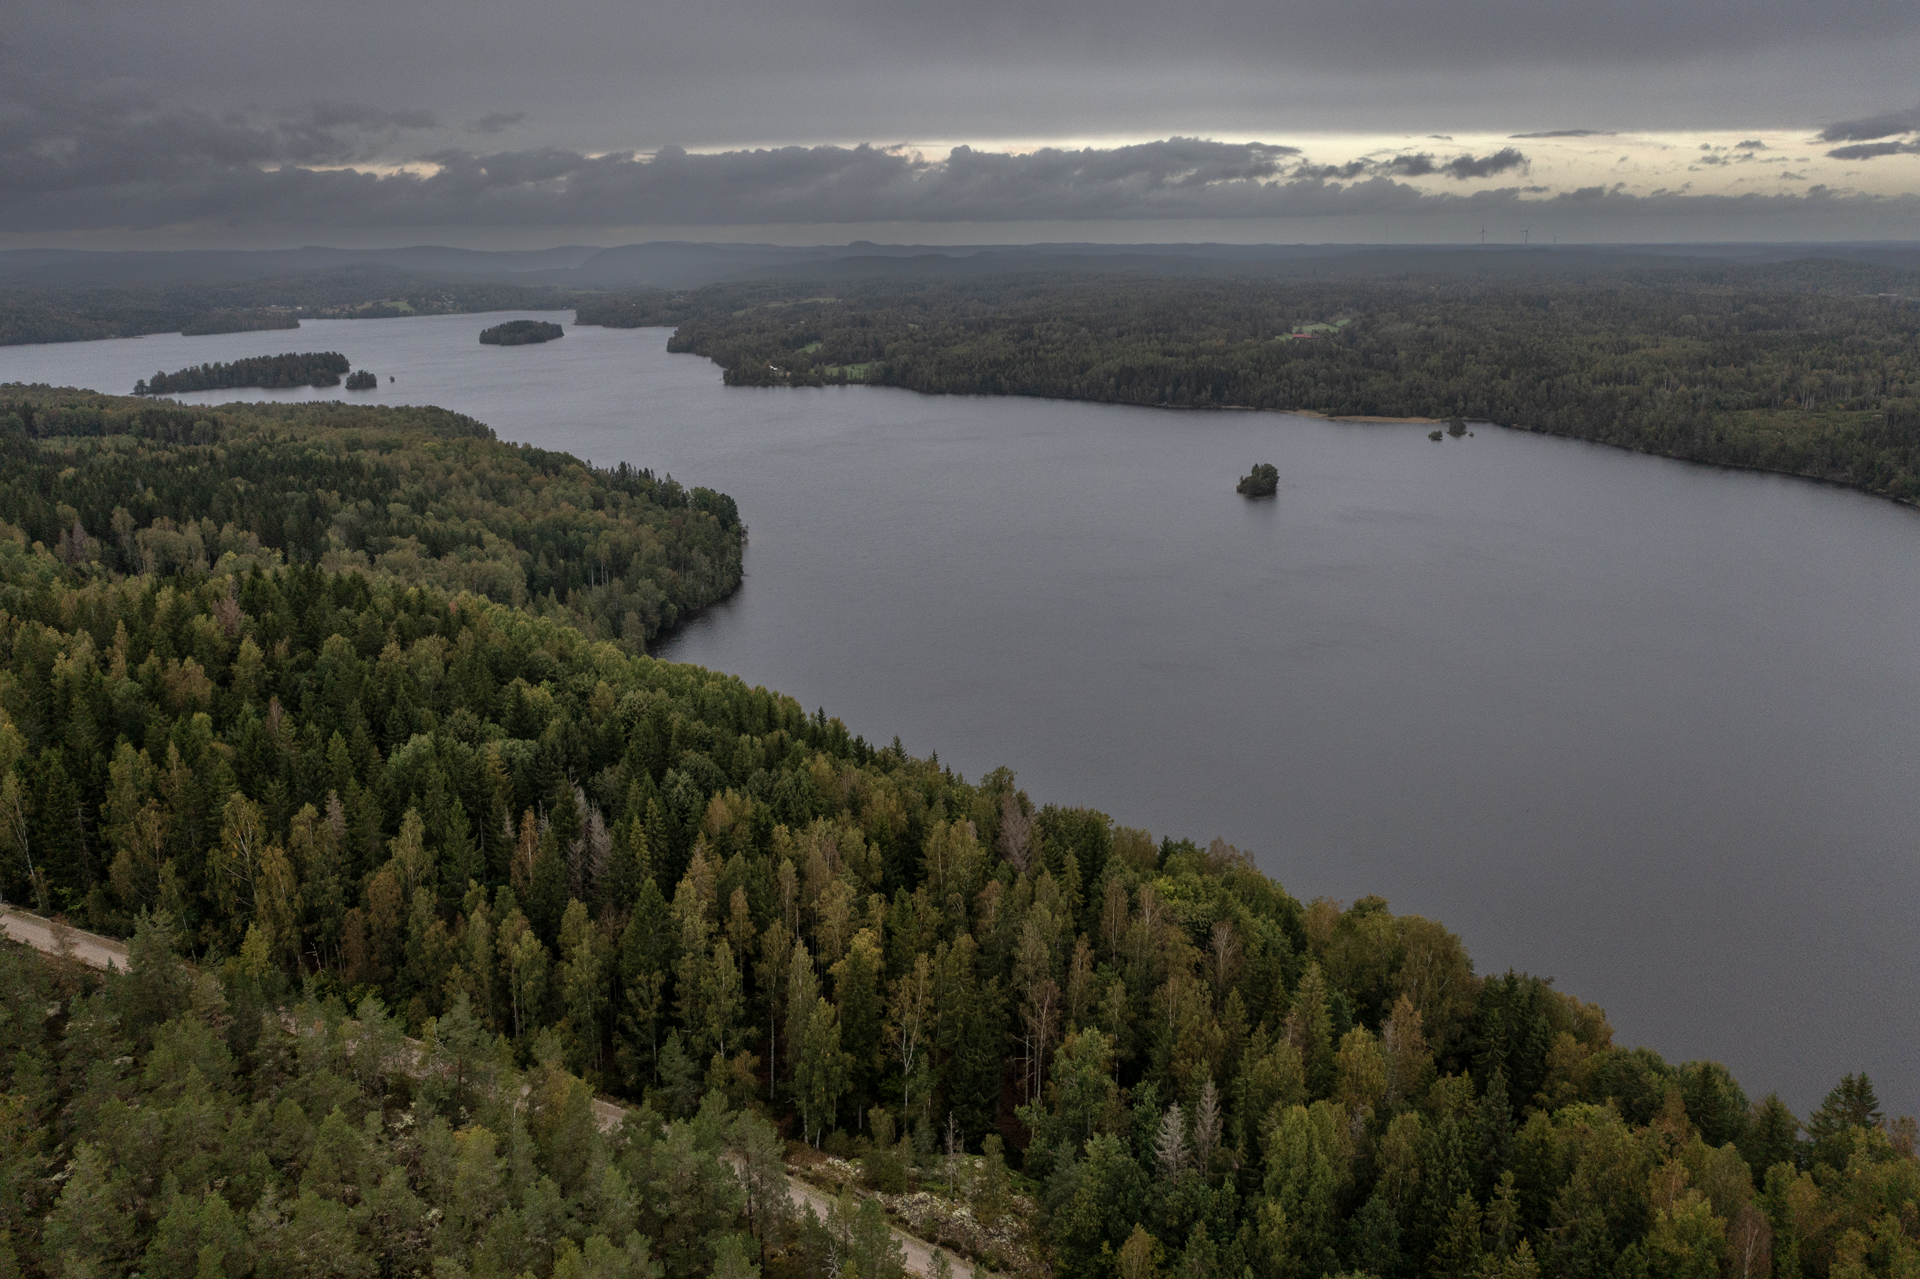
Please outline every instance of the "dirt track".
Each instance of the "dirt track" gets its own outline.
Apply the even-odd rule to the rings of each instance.
[[[118,941],[73,929],[11,906],[0,906],[0,933],[13,940],[50,954],[66,953],[91,967],[104,968],[113,967],[125,972],[128,963],[126,946]]]
[[[81,931],[10,906],[0,905],[0,935],[48,954],[65,954],[94,968],[127,970],[127,946],[112,939]],[[895,1228],[893,1234],[904,1250],[908,1272],[923,1276],[933,1275],[935,1252],[944,1252],[955,1276],[970,1275],[970,1264],[957,1255]],[[826,1194],[789,1175],[790,1196],[797,1210],[809,1205],[824,1219],[832,1202]],[[603,1132],[625,1119],[627,1109],[614,1102],[598,1098],[593,1102],[596,1119]]]

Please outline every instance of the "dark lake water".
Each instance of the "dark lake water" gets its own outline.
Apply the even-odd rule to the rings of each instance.
[[[886,389],[728,390],[706,360],[665,354],[665,332],[577,328],[545,347],[481,348],[473,335],[500,316],[308,323],[302,331],[0,349],[0,377],[122,391],[159,368],[287,350],[336,349],[383,375],[378,401],[443,404],[488,421],[503,437],[651,467],[735,494],[751,531],[745,588],[662,649],[823,706],[870,739],[933,751],[970,777],[1009,764],[1036,800],[1092,805],[1152,832],[1239,844],[1299,897],[1379,895],[1458,930],[1483,971],[1530,969],[1607,1008],[1620,1041],[1726,1062],[1755,1095],[1776,1089],[1803,1115],[1844,1071],[1871,1071],[1891,1111],[1920,1110],[1920,937],[1920,515],[1854,494],[1782,478],[1727,472],[1491,428],[1435,445],[1423,429],[1249,413],[1184,414],[1032,400],[921,397]],[[1259,459],[1280,467],[1278,500],[1254,504],[1233,495],[1233,481]]]

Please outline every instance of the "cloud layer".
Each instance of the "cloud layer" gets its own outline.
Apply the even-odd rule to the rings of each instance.
[[[1844,121],[1829,125],[1818,134],[1818,140],[1825,142],[1865,142],[1902,134],[1920,132],[1920,105],[1908,110],[1885,113],[1863,119]]]
[[[1920,108],[1900,110],[1920,48],[1920,9],[1906,0],[1756,0],[1731,24],[1718,0],[1628,0],[1543,12],[1518,0],[1353,0],[1190,0],[763,0],[559,0],[543,7],[498,0],[314,0],[295,6],[201,0],[160,7],[131,0],[60,1],[10,12],[0,62],[0,237],[173,233],[328,236],[330,229],[595,228],[1416,218],[1508,201],[1520,212],[1549,199],[1607,208],[1719,208],[1704,199],[1745,199],[1740,210],[1868,209],[1879,234],[1920,234],[1883,214],[1920,186]],[[1680,125],[1720,129],[1710,155],[1681,157]],[[886,146],[901,137],[1022,140],[984,145]],[[1794,184],[1796,204],[1767,203]]]
[[[576,229],[778,225],[1218,222],[1354,218],[1428,219],[1444,214],[1618,221],[1649,213],[1768,218],[1817,210],[1845,216],[1911,214],[1915,199],[1848,196],[1818,185],[1789,194],[1706,196],[1669,189],[1635,196],[1620,182],[1556,190],[1526,181],[1533,162],[1521,149],[1388,151],[1334,164],[1311,162],[1296,146],[1177,137],[1135,145],[1007,152],[961,146],[935,157],[902,147],[824,145],[699,153],[669,146],[650,156],[626,153],[591,155],[559,148],[434,150],[408,166],[358,164],[358,160],[439,126],[430,116],[318,107],[270,124],[184,113],[83,120],[56,149],[9,138],[0,149],[0,166],[15,178],[0,189],[0,231],[17,233],[196,226],[213,229],[458,227]],[[1768,148],[1750,139],[1699,159],[1709,167]]]
[[[1920,138],[1912,135],[1920,135],[1920,106],[1908,110],[1885,113],[1863,119],[1839,122],[1828,126],[1818,134],[1820,142],[1847,142],[1853,144],[1828,150],[1825,154],[1832,159],[1857,162],[1904,154],[1920,154]]]
[[[402,129],[432,117],[455,139],[496,138],[502,150],[553,146],[595,155],[681,142],[696,150],[842,139],[1114,138],[1187,134],[1273,136],[1284,130],[1597,136],[1616,130],[1805,126],[1844,116],[1863,121],[1911,97],[1911,67],[1920,56],[1920,8],[1907,0],[1750,0],[1732,21],[1722,0],[1629,0],[1546,8],[1519,0],[1185,0],[708,0],[696,5],[660,0],[305,0],[296,6],[244,0],[54,0],[11,6],[0,50],[0,128],[40,116],[140,103],[158,120],[200,111],[218,120],[285,114],[292,103],[349,103]],[[1880,140],[1851,132],[1833,144]]]

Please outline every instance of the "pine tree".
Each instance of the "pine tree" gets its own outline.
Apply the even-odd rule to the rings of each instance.
[[[1868,1076],[1862,1073],[1846,1075],[1827,1095],[1807,1120],[1806,1126],[1813,1162],[1837,1168],[1845,1168],[1851,1150],[1854,1130],[1879,1126],[1883,1119],[1876,1093]]]
[[[599,1071],[603,1038],[603,1017],[608,998],[608,983],[598,946],[599,934],[590,919],[584,902],[570,901],[562,921],[560,944],[561,958],[557,975],[560,994],[565,1010],[573,1068],[584,1074]]]
[[[1295,992],[1287,1019],[1287,1038],[1300,1055],[1309,1097],[1319,1098],[1331,1095],[1335,1075],[1333,1025],[1327,984],[1319,966],[1316,962],[1310,965]]]
[[[663,996],[667,975],[667,957],[670,940],[666,932],[668,909],[655,881],[650,876],[643,881],[621,940],[620,963],[621,999],[619,1021],[622,1044],[621,1070],[632,1087],[648,1079],[656,1079],[660,1019],[665,1010]]]
[[[1471,1194],[1462,1193],[1447,1218],[1430,1261],[1427,1273],[1438,1279],[1477,1279],[1482,1266],[1484,1251],[1481,1236],[1482,1213]]]
[[[458,908],[470,887],[482,879],[485,873],[464,805],[455,797],[447,813],[439,863],[444,910],[450,912]]]
[[[136,1221],[127,1189],[114,1175],[107,1153],[96,1145],[82,1141],[74,1150],[67,1180],[46,1225],[45,1246],[48,1256],[59,1259],[66,1279],[105,1279],[125,1272],[133,1257]]]

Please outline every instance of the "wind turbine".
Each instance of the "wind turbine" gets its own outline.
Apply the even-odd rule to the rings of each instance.
[[[1480,246],[1484,249],[1486,238],[1486,229],[1483,223],[1480,229]]]
[[[1523,247],[1530,247],[1530,228],[1523,230]]]

